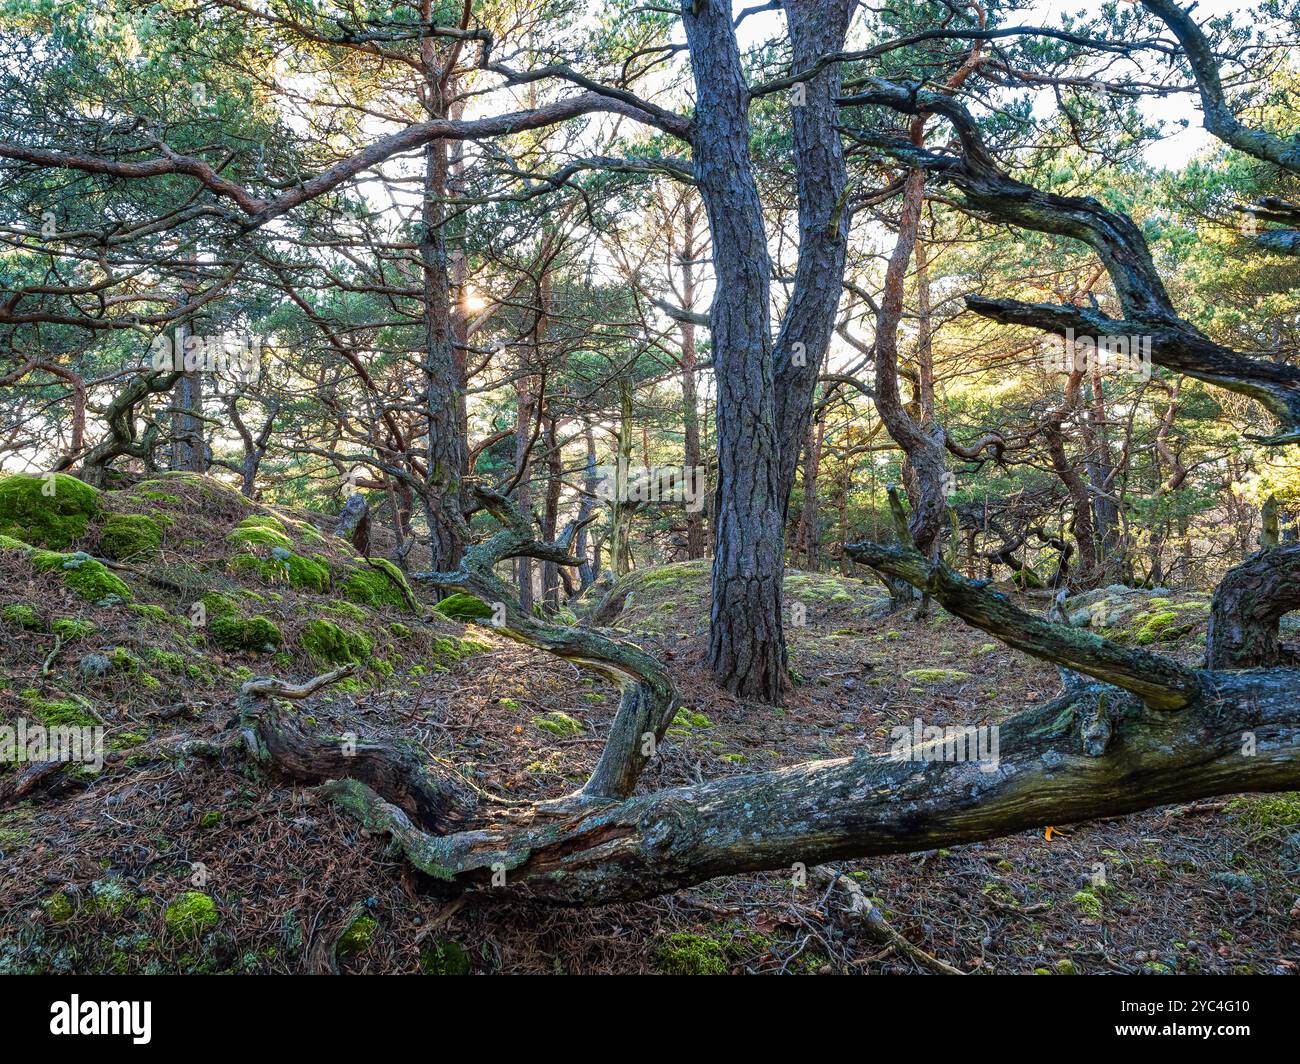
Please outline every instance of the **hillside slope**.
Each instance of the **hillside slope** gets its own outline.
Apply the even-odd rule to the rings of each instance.
[[[307,787],[265,775],[243,756],[231,727],[238,684],[254,674],[301,680],[349,660],[358,674],[295,707],[302,723],[336,734],[405,738],[495,794],[532,798],[565,794],[592,768],[618,699],[609,684],[557,659],[441,617],[381,564],[377,569],[299,514],[254,504],[209,478],[167,473],[118,492],[96,493],[69,479],[0,479],[0,722],[103,724],[110,748],[101,772],[75,765],[34,778],[26,766],[0,764],[0,971],[428,971],[904,971],[913,962],[880,944],[811,878],[776,874],[725,879],[655,901],[578,913],[439,906],[402,862]],[[845,866],[908,940],[966,971],[1283,971],[1296,963],[1300,806],[1290,795],[1217,802],[942,851]],[[584,612],[657,655],[672,668],[683,708],[642,784],[645,789],[867,750],[886,753],[894,726],[995,723],[1058,687],[1056,672],[939,612],[922,623],[886,613],[875,582],[792,571],[785,584],[795,689],[782,708],[738,701],[715,688],[705,666],[709,579],[705,562],[637,570]],[[1109,588],[1070,601],[1071,620],[1193,661],[1202,650],[1207,597]]]

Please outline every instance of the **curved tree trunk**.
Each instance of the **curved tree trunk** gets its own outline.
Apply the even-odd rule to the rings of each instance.
[[[1279,619],[1300,603],[1300,544],[1260,550],[1228,572],[1214,594],[1207,632],[1207,667],[1214,669],[1241,669],[1294,663],[1296,655],[1279,641]]]

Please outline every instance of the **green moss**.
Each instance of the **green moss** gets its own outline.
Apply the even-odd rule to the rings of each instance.
[[[1259,830],[1268,830],[1300,824],[1300,792],[1288,792],[1276,794],[1243,796],[1232,799],[1226,807],[1226,811],[1248,827]]]
[[[36,631],[43,631],[45,626],[39,614],[32,606],[21,603],[6,605],[0,612],[0,618],[19,627]]]
[[[376,609],[388,606],[400,609],[410,609],[408,596],[415,597],[404,575],[398,567],[385,559],[372,559],[372,564],[378,567],[353,570],[341,587],[344,598]]]
[[[31,713],[45,724],[51,726],[94,727],[100,723],[87,711],[84,704],[71,697],[62,699],[47,699],[42,697],[38,689],[32,688],[23,691],[21,697]]]
[[[924,668],[905,671],[903,675],[907,678],[916,681],[927,683],[954,682],[970,678],[970,674],[961,670],[938,668]]]
[[[92,623],[82,619],[65,617],[55,619],[51,626],[52,631],[68,642],[79,640],[88,636],[96,631],[96,626]]]
[[[341,616],[360,624],[367,624],[370,618],[366,611],[349,602],[336,602],[319,608],[323,611]]]
[[[55,548],[66,547],[86,533],[87,524],[100,513],[100,494],[98,490],[67,474],[57,473],[49,477],[15,473],[0,480],[0,534],[21,538],[23,542]]]
[[[171,615],[160,606],[149,604],[133,604],[128,607],[135,614],[152,622],[161,623],[170,623],[172,619]]]
[[[363,663],[371,656],[373,643],[365,634],[351,632],[329,621],[323,620],[313,620],[305,627],[300,641],[304,650],[322,660],[336,664]]]
[[[235,556],[227,565],[232,573],[254,573],[269,582],[284,582],[295,588],[303,588],[324,594],[330,588],[331,576],[327,560],[321,556],[311,559],[299,555],[280,547],[274,547],[269,558],[262,558],[254,554],[243,554]]]
[[[1092,888],[1086,888],[1075,893],[1072,900],[1078,906],[1085,916],[1095,919],[1100,919],[1103,911],[1101,898],[1096,894]]]
[[[692,728],[704,728],[711,727],[713,722],[704,713],[693,711],[688,707],[679,707],[672,722],[674,727],[687,729]]]
[[[248,618],[242,618],[236,615],[224,614],[209,619],[208,628],[209,635],[218,646],[229,651],[273,649],[283,643],[283,636],[279,628],[268,618],[258,615]]]
[[[584,729],[581,723],[563,711],[552,711],[545,714],[532,717],[532,722],[535,726],[554,735],[561,737],[568,737],[579,733]]]
[[[435,941],[427,948],[420,953],[420,965],[426,975],[449,975],[456,976],[469,974],[471,966],[467,952],[459,943],[452,940],[441,939]]]
[[[211,897],[201,892],[187,892],[180,895],[167,906],[164,916],[168,928],[176,935],[189,937],[199,935],[216,925],[220,919],[216,905]]]
[[[227,537],[227,542],[241,544],[256,545],[289,549],[295,545],[288,535],[284,525],[275,517],[268,515],[254,515],[243,519]]]
[[[239,609],[237,601],[230,596],[221,592],[213,591],[203,594],[201,601],[207,618],[221,617],[237,614]]]
[[[376,918],[364,913],[356,918],[344,931],[337,941],[335,949],[336,957],[343,959],[355,957],[369,947],[379,926]]]
[[[209,810],[202,815],[199,824],[200,828],[206,829],[218,826],[222,820],[222,812],[219,810]]]
[[[721,975],[727,972],[726,951],[721,943],[707,936],[682,932],[670,934],[657,950],[656,960],[659,971],[667,975]]]
[[[122,750],[129,749],[147,742],[149,737],[146,733],[133,731],[119,733],[113,737],[109,744],[112,750]]]
[[[1134,618],[1133,636],[1138,645],[1146,645],[1158,641],[1175,641],[1192,630],[1193,624],[1179,624],[1180,618],[1178,613],[1170,609],[1151,613],[1143,613]]]
[[[446,671],[446,667],[464,658],[478,653],[489,652],[492,648],[486,644],[470,639],[436,638],[432,643],[431,649],[435,658],[434,668]]]
[[[159,523],[145,516],[137,515],[115,514],[107,519],[101,533],[101,547],[104,554],[110,558],[122,560],[157,551],[162,543],[163,533]]]
[[[444,599],[435,605],[433,609],[451,619],[464,623],[490,618],[493,614],[493,610],[486,602],[474,595],[465,593],[456,593]]]
[[[49,896],[41,901],[41,906],[53,923],[63,923],[70,919],[75,911],[71,901],[65,893],[60,892]]]
[[[165,503],[178,504],[182,501],[178,496],[164,492],[150,490],[139,492],[140,497],[151,501]]]
[[[410,639],[413,631],[406,625],[399,622],[395,622],[389,626],[390,633],[396,638],[400,640]]]
[[[150,662],[159,666],[169,673],[185,675],[189,673],[189,665],[181,654],[164,650],[154,647],[145,652]]]
[[[63,554],[53,551],[35,550],[31,556],[32,563],[39,572],[59,572],[65,584],[80,597],[102,606],[106,606],[131,601],[133,596],[129,587],[100,562],[81,552]]]

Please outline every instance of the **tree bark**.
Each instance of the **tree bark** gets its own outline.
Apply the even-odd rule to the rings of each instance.
[[[769,310],[770,263],[761,205],[750,156],[749,89],[744,77],[729,4],[718,0],[685,0],[682,9],[696,86],[696,113],[693,143],[696,180],[709,217],[716,290],[710,314],[715,366],[718,467],[715,512],[709,663],[718,682],[734,693],[771,702],[779,699],[785,683],[786,653],[781,622],[784,557],[780,439],[777,432]]]

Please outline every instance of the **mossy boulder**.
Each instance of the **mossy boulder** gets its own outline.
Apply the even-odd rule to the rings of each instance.
[[[322,594],[328,591],[331,583],[331,575],[327,560],[322,556],[308,558],[276,545],[271,549],[269,557],[264,558],[252,553],[238,555],[229,562],[228,567],[232,573],[251,573],[270,583],[286,583],[293,588],[302,588]]]
[[[455,593],[442,600],[433,607],[435,611],[450,619],[463,623],[482,621],[492,617],[493,613],[492,607],[479,597],[466,593]]]
[[[238,605],[232,597],[220,592],[209,592],[202,597],[204,624],[211,639],[224,650],[235,652],[247,650],[271,651],[283,644],[283,633],[269,618],[259,615],[245,618],[240,615]]]
[[[304,650],[321,660],[336,664],[363,663],[371,656],[373,643],[367,635],[350,631],[328,620],[312,620],[304,629],[300,641]]]
[[[269,618],[260,615],[244,618],[237,615],[225,615],[209,619],[208,631],[214,642],[224,650],[235,652],[247,650],[272,651],[283,643],[283,633]]]
[[[492,648],[486,644],[472,639],[436,638],[431,645],[435,668],[445,671],[461,659],[480,653],[489,652]]]
[[[66,554],[44,550],[34,550],[30,557],[33,565],[38,571],[59,573],[67,586],[80,597],[101,606],[106,606],[129,602],[133,596],[127,584],[107,569],[104,564],[82,552]]]
[[[219,923],[219,915],[216,904],[210,896],[202,892],[191,891],[181,894],[167,906],[164,915],[165,922],[172,933],[184,937],[199,936]]]
[[[294,545],[283,523],[278,519],[270,515],[254,515],[243,519],[227,537],[227,542],[237,544],[256,545],[291,549]]]
[[[123,560],[158,551],[162,543],[163,533],[161,525],[156,521],[144,515],[116,514],[106,519],[101,532],[101,551],[109,558]]]
[[[1148,645],[1157,641],[1175,641],[1192,631],[1196,624],[1184,622],[1177,611],[1163,609],[1140,614],[1134,620],[1133,636],[1137,645]]]
[[[13,474],[0,479],[0,534],[15,538],[25,543],[54,548],[66,547],[84,535],[88,525],[101,512],[100,491],[67,474],[56,473],[44,476]]]
[[[341,586],[342,595],[350,601],[373,608],[390,607],[409,610],[414,594],[404,575],[398,567],[385,559],[373,559],[372,563],[376,568],[359,568],[350,573]]]

